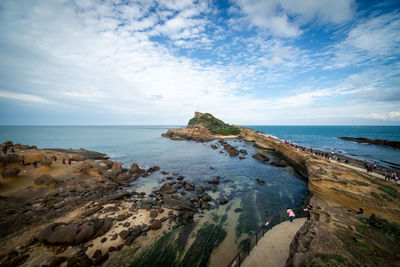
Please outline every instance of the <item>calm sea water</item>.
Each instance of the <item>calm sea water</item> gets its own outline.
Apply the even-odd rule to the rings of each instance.
[[[272,135],[284,140],[288,140],[297,144],[329,152],[335,152],[358,159],[370,161],[387,166],[400,168],[400,149],[395,149],[388,147],[379,146],[368,144],[363,144],[341,140],[336,137],[364,137],[374,139],[379,139],[396,141],[400,141],[400,126],[246,126],[246,127],[261,131]]]

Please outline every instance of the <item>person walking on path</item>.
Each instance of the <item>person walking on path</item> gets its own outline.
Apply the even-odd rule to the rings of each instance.
[[[307,212],[307,219],[310,220],[311,216],[311,212],[312,206],[311,205],[307,205],[306,209],[303,210]]]
[[[71,165],[71,159],[68,159],[68,164]]]
[[[291,223],[295,217],[295,215],[293,211],[293,210],[288,207],[286,213],[287,211],[290,221]]]

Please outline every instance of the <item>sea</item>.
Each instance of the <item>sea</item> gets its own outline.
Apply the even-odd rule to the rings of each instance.
[[[149,161],[159,164],[165,161],[174,161],[166,158],[162,151],[171,151],[178,148],[176,142],[168,142],[160,135],[169,129],[174,128],[185,127],[180,125],[171,125],[169,126],[0,126],[0,142],[11,140],[16,143],[35,145],[41,148],[83,148],[100,152],[107,153],[111,158],[128,164],[135,160],[146,165]],[[400,141],[400,126],[269,126],[251,125],[246,127],[266,133],[283,140],[287,140],[303,146],[329,152],[334,152],[358,159],[376,163],[395,168],[400,168],[400,149],[368,144],[363,144],[339,139],[338,137],[362,137],[396,141]]]
[[[111,159],[122,163],[128,169],[134,161],[144,168],[156,165],[168,172],[177,172],[184,176],[186,182],[193,182],[197,185],[209,186],[208,181],[220,176],[221,182],[216,186],[212,185],[212,190],[207,192],[212,198],[210,211],[200,211],[191,235],[182,235],[190,239],[185,244],[186,248],[166,245],[176,242],[166,238],[174,235],[165,236],[131,256],[133,263],[145,266],[153,266],[156,262],[145,263],[146,259],[157,259],[166,266],[174,266],[187,262],[197,261],[195,256],[199,248],[205,250],[202,255],[208,255],[206,260],[210,266],[226,266],[232,259],[244,243],[269,218],[276,214],[284,214],[287,207],[295,208],[304,206],[307,198],[307,178],[302,176],[292,165],[282,168],[259,162],[250,156],[260,151],[250,143],[235,139],[226,141],[231,145],[248,152],[240,154],[246,159],[229,156],[217,140],[204,143],[189,141],[176,141],[160,136],[169,129],[183,127],[178,125],[169,126],[0,126],[0,142],[11,141],[22,144],[35,145],[39,148],[52,148],[77,149],[82,148],[108,154]],[[376,139],[400,140],[400,127],[364,126],[357,127],[345,126],[245,126],[256,130],[261,131],[281,139],[316,149],[341,153],[347,156],[394,166],[400,166],[400,150],[372,145],[355,143],[341,140],[338,136],[365,137]],[[154,172],[149,177],[136,180],[129,189],[149,194],[167,181],[161,172]],[[280,156],[270,151],[263,151],[273,160],[279,160]],[[218,200],[223,197],[229,200],[228,205],[220,205]],[[196,191],[187,193],[187,197],[195,197]],[[218,144],[218,149],[211,149],[210,144]],[[209,236],[218,232],[218,239]],[[175,228],[170,227],[170,231],[183,231]],[[262,179],[265,183],[259,184],[256,179]],[[115,258],[115,265],[120,265]],[[172,247],[177,249],[171,252]]]

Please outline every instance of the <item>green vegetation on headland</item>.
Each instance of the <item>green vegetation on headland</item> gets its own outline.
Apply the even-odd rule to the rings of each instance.
[[[238,127],[224,123],[224,122],[216,118],[212,115],[208,113],[196,113],[196,116],[189,121],[188,126],[192,126],[201,125],[208,129],[210,131],[215,134],[228,135],[236,135],[240,133],[240,131]]]

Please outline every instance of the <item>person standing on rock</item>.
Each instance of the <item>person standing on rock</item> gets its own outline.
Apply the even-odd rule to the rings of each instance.
[[[295,215],[293,211],[293,210],[288,207],[287,210],[287,211],[289,218],[290,222],[292,222],[295,217]]]

